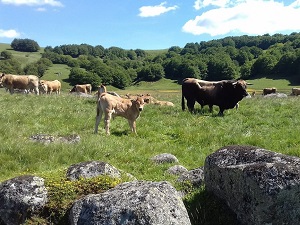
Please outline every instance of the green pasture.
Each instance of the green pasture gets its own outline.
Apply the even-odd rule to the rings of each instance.
[[[106,162],[125,172],[130,173],[139,180],[162,181],[167,180],[179,190],[183,188],[190,193],[184,201],[188,210],[193,225],[204,224],[235,224],[232,214],[210,194],[203,189],[190,190],[189,186],[183,187],[176,182],[177,176],[166,173],[167,169],[176,164],[180,164],[189,170],[204,166],[205,158],[220,148],[229,145],[253,145],[277,152],[300,157],[300,139],[300,98],[289,96],[285,98],[265,98],[260,95],[247,99],[243,99],[238,110],[233,109],[225,111],[225,115],[221,117],[217,116],[218,110],[215,106],[212,115],[206,107],[202,113],[196,104],[197,113],[193,114],[181,110],[181,98],[180,85],[174,87],[173,81],[162,80],[165,85],[165,89],[156,88],[154,83],[152,90],[143,87],[145,84],[126,90],[114,90],[120,94],[131,93],[150,93],[154,97],[160,100],[166,100],[174,102],[176,107],[160,107],[156,105],[146,105],[137,122],[137,135],[132,134],[125,119],[118,117],[111,121],[111,135],[107,136],[102,128],[103,120],[100,125],[100,130],[98,134],[93,134],[96,112],[96,99],[79,97],[69,94],[65,89],[61,95],[42,95],[8,94],[4,89],[0,89],[0,121],[2,125],[0,132],[0,163],[1,167],[0,182],[18,176],[28,174],[36,175],[45,178],[48,189],[52,196],[49,202],[52,222],[53,217],[60,221],[74,199],[83,194],[96,193],[117,184],[119,182],[100,179],[75,183],[65,182],[64,176],[68,167],[73,164],[93,160],[98,160]],[[68,136],[74,134],[80,135],[80,142],[72,144],[64,143],[55,143],[45,144],[32,141],[30,137],[39,134],[45,134],[55,136]],[[162,153],[169,153],[178,157],[179,163],[156,164],[151,161],[152,157]],[[36,221],[27,224],[48,224],[40,218]],[[81,189],[74,194],[74,188]],[[62,222],[53,224],[66,224]]]
[[[122,118],[117,118],[111,122],[111,136],[106,136],[102,129],[99,134],[93,134],[95,118],[96,99],[78,97],[65,93],[59,96],[33,95],[16,94],[10,95],[0,88],[0,119],[2,126],[0,133],[1,148],[0,161],[2,170],[0,181],[26,173],[41,174],[47,172],[55,172],[63,170],[72,164],[84,161],[95,160],[102,160],[134,175],[139,179],[152,180],[168,180],[172,182],[176,179],[164,172],[170,165],[154,165],[150,159],[154,155],[167,152],[175,155],[179,159],[179,163],[189,169],[193,169],[204,165],[205,157],[223,146],[234,144],[254,145],[286,154],[299,156],[300,136],[300,121],[299,116],[300,106],[298,97],[291,97],[279,99],[265,98],[259,96],[241,101],[239,110],[227,110],[224,117],[217,117],[217,106],[211,115],[205,107],[204,112],[192,114],[186,111],[182,113],[180,104],[181,98],[179,91],[153,92],[153,96],[161,100],[168,100],[175,103],[175,107],[159,107],[155,105],[147,105],[137,122],[138,136],[131,134],[126,120]],[[61,135],[79,134],[81,138],[80,144],[69,144],[55,143],[46,145],[30,141],[30,136],[38,134]],[[196,108],[201,108],[196,104]]]

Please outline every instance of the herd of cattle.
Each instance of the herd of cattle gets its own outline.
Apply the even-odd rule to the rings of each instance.
[[[182,83],[182,96],[181,100],[182,110],[185,110],[185,99],[187,102],[187,106],[190,112],[194,112],[194,108],[196,101],[200,104],[202,109],[207,104],[212,112],[213,105],[220,107],[219,108],[219,115],[224,115],[224,110],[231,109],[238,106],[239,101],[249,95],[247,91],[247,85],[253,85],[243,80],[233,80],[211,81],[200,80],[195,78],[185,78]],[[104,113],[104,121],[106,134],[110,134],[109,128],[111,119],[117,116],[123,117],[127,119],[132,132],[136,133],[136,120],[139,116],[145,104],[152,103],[152,104],[168,106],[175,106],[172,102],[158,100],[149,95],[128,95],[121,97],[114,92],[107,92],[105,85],[100,85],[96,94],[97,96],[97,112],[94,132],[97,133],[99,124]],[[3,87],[12,94],[17,90],[22,91],[25,93],[31,92],[39,95],[40,93],[49,94],[55,93],[60,95],[61,89],[61,82],[57,80],[52,81],[40,80],[37,76],[31,75],[22,75],[2,74],[0,77],[0,87]],[[89,84],[77,84],[69,92],[74,92],[88,94],[92,94],[92,86]],[[262,92],[263,95],[275,94],[278,90],[274,88],[264,88]],[[292,88],[292,92],[291,95],[300,96],[300,88]],[[251,94],[254,96],[255,92]]]

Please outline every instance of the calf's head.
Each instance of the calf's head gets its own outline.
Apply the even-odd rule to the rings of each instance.
[[[131,100],[134,107],[137,107],[135,108],[139,111],[142,111],[145,104],[148,103],[149,99],[145,99],[142,97],[137,97],[137,99],[133,100]]]

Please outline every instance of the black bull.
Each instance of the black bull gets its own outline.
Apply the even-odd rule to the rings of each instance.
[[[215,82],[211,85],[205,86],[201,86],[198,79],[191,78],[187,78],[183,80],[182,87],[182,110],[185,110],[185,105],[184,98],[186,98],[188,108],[191,112],[194,111],[194,107],[196,100],[202,107],[205,105],[209,105],[211,109],[213,105],[219,106],[219,115],[223,115],[224,110],[234,108],[238,102],[248,95],[246,90],[247,84],[244,80],[226,80]]]

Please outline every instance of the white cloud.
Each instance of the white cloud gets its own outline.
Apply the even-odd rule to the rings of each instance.
[[[42,7],[40,7],[35,10],[41,12],[47,11],[46,10],[46,8]]]
[[[162,14],[170,11],[175,10],[179,7],[176,5],[170,7],[166,7],[167,2],[164,2],[159,5],[151,6],[144,6],[140,7],[139,12],[140,10],[139,16],[142,17],[151,17],[158,16]]]
[[[0,37],[5,38],[15,38],[20,36],[20,32],[19,34],[16,30],[11,29],[9,30],[4,30],[0,29]]]
[[[194,3],[194,8],[197,10],[210,6],[212,6],[225,7],[229,2],[230,4],[230,0],[196,0]]]
[[[185,23],[182,29],[184,32],[191,33],[195,35],[206,34],[210,34],[211,36],[224,35],[234,32],[242,33],[252,35],[257,35],[279,33],[283,31],[288,31],[295,32],[300,30],[300,15],[299,0],[297,5],[294,1],[294,3],[286,7],[282,1],[278,2],[271,0],[267,1],[263,0],[237,0],[229,2],[231,6],[217,8],[207,11],[191,20]]]
[[[0,0],[0,2],[5,3],[3,4],[7,4],[18,5],[16,6],[22,5],[35,6],[48,5],[56,7],[63,7],[63,5],[60,1],[52,0]]]

